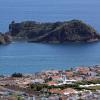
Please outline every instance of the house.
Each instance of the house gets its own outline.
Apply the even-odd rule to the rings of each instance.
[[[75,74],[71,71],[65,71],[65,75],[68,77],[71,77]]]
[[[48,92],[58,94],[60,94],[61,89],[59,88],[51,88],[53,89],[49,89]]]
[[[50,86],[55,85],[53,86],[57,85],[57,82],[53,81],[49,81],[47,84]]]
[[[79,93],[74,89],[70,88],[67,88],[60,91],[60,93],[64,95],[75,94]]]
[[[67,88],[62,90],[59,88],[55,88],[47,90],[51,93],[59,94],[64,95],[77,94],[78,93],[75,89],[69,88]]]
[[[75,71],[81,74],[87,75],[90,70],[90,68],[88,67],[77,67],[76,66]]]
[[[40,83],[41,84],[45,82],[43,79],[35,79],[30,81],[32,82],[30,83]]]

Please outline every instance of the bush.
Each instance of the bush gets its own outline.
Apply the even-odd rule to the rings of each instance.
[[[15,73],[10,76],[14,77],[23,77],[22,73]]]
[[[40,91],[45,88],[47,88],[47,85],[45,84],[40,84],[36,83],[38,84],[30,84],[30,87],[29,88],[35,91]]]

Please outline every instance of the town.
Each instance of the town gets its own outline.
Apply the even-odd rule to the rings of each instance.
[[[64,70],[49,70],[38,72],[31,74],[14,73],[11,75],[0,75],[0,100],[100,100],[100,65],[97,65],[93,66],[80,66]]]

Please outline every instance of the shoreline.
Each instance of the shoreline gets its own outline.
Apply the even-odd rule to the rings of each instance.
[[[36,73],[32,74],[12,73],[14,74],[7,76],[0,76],[0,92],[3,97],[9,96],[12,97],[14,96],[18,98],[20,94],[21,99],[22,98],[37,98],[35,99],[38,100],[37,97],[39,97],[39,100],[42,100],[42,98],[47,98],[52,97],[57,98],[55,97],[59,98],[58,100],[63,97],[67,97],[68,98],[73,97],[74,99],[77,95],[77,99],[75,100],[78,100],[78,98],[84,98],[84,96],[88,98],[87,93],[89,96],[94,98],[94,94],[96,94],[96,98],[98,98],[100,95],[100,72],[100,65],[95,65],[97,66],[88,67],[84,67],[80,66],[73,69],[74,68],[72,68],[68,70],[49,70]],[[6,96],[5,94],[6,92]],[[25,99],[27,100],[29,99]],[[55,100],[54,98],[53,100]],[[64,100],[66,100],[65,98]]]
[[[7,74],[0,74],[0,76],[10,76],[15,73],[20,73],[24,75],[30,75],[34,74],[39,73],[50,71],[62,71],[69,70],[73,70],[79,67],[86,68],[91,68],[100,67],[100,64],[96,64],[95,66],[94,64],[92,65],[88,66],[90,65],[84,66],[86,65],[81,65],[70,67],[66,68],[68,67],[61,69],[63,68],[59,68],[53,67],[55,68],[44,69],[43,71],[43,69],[39,71],[33,72],[19,72],[21,71],[17,72],[19,71],[15,72],[17,71]]]

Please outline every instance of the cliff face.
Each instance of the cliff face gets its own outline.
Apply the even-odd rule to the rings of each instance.
[[[11,34],[11,36],[18,38],[23,38],[29,40],[27,41],[35,42],[33,41],[38,42],[52,42],[57,43],[55,42],[59,43],[58,42],[60,43],[70,41],[94,41],[100,39],[100,35],[96,32],[96,30],[89,25],[86,24],[79,20],[73,20],[69,21],[62,22],[48,23],[39,23],[31,21],[29,21],[18,23],[12,22],[9,26],[9,30]]]
[[[7,34],[4,34],[0,33],[0,44],[6,44],[11,42],[11,36]]]

